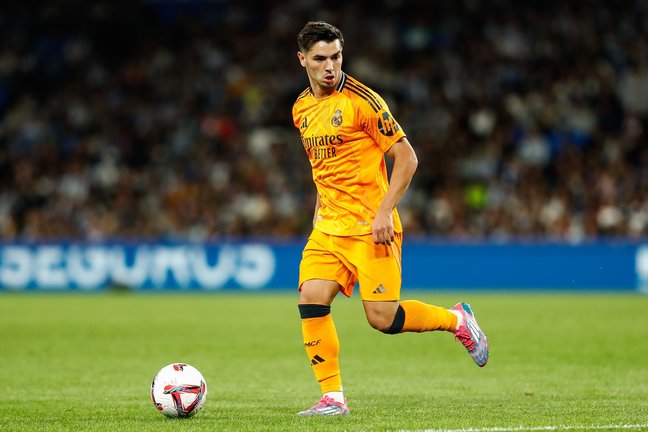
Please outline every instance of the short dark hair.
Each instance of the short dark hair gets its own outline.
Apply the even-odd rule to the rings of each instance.
[[[336,27],[328,23],[321,21],[309,21],[298,34],[297,39],[298,48],[302,52],[307,52],[316,43],[320,41],[331,42],[339,40],[342,47],[344,44],[344,39],[341,31]]]

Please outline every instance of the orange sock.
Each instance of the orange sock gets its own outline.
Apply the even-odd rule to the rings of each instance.
[[[313,369],[315,376],[321,387],[322,393],[342,390],[339,362],[339,341],[334,323],[328,306],[316,305],[299,305],[302,318],[302,330],[304,347]]]
[[[421,332],[437,330],[444,330],[454,332],[457,324],[457,316],[447,309],[440,307],[426,304],[416,300],[409,300],[400,302],[400,306],[404,309],[404,323],[401,332]]]

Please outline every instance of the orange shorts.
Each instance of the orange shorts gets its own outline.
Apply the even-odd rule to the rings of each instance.
[[[360,299],[370,301],[388,301],[399,300],[402,280],[401,261],[402,233],[395,233],[395,240],[391,245],[377,244],[373,242],[372,235],[352,236],[336,236],[323,233],[318,230],[313,230],[303,251],[300,265],[299,288],[307,280],[315,279],[332,280],[337,282],[341,287],[341,292],[348,297],[352,295],[355,285],[359,282]]]

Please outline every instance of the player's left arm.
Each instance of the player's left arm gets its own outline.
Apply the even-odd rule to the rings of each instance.
[[[408,188],[418,165],[418,160],[414,150],[406,137],[403,137],[389,148],[386,153],[394,161],[388,189],[377,211],[372,227],[373,241],[377,243],[390,245],[394,238],[394,228],[392,212]]]

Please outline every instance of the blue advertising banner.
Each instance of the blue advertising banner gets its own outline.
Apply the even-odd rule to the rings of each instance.
[[[648,247],[639,248],[637,244],[605,244],[601,243],[573,245],[567,244],[438,244],[424,244],[410,244],[404,249],[403,264],[404,275],[411,274],[417,276],[408,280],[410,287],[423,288],[430,286],[450,288],[477,288],[513,290],[520,289],[601,290],[632,290],[648,285]]]
[[[300,248],[297,244],[286,245],[254,243],[237,243],[217,245],[177,244],[69,244],[5,244],[0,246],[0,289],[11,290],[56,290],[67,289],[92,291],[112,286],[141,290],[162,289],[182,290],[201,289],[206,290],[279,288],[294,287],[297,283],[297,267],[301,254]]]
[[[68,242],[40,244],[16,243],[0,243],[0,291],[47,291],[64,290],[95,291],[114,286],[137,290],[232,290],[295,289],[298,282],[298,269],[303,243],[237,242],[214,244],[168,243],[109,243],[93,244]],[[486,244],[409,242],[405,245],[403,259],[403,288],[432,289],[485,289],[518,290],[531,289],[580,290],[636,290],[648,292],[648,245],[626,243],[558,244]]]

